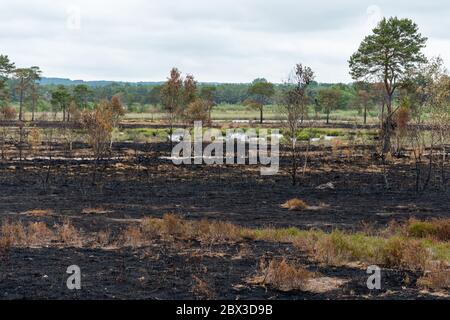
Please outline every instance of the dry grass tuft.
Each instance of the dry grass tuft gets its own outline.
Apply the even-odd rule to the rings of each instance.
[[[27,232],[27,241],[29,245],[40,246],[47,244],[56,237],[55,236],[54,232],[50,229],[47,226],[44,222],[33,222],[28,225]]]
[[[155,239],[161,236],[162,232],[162,220],[160,219],[148,218],[144,218],[142,221],[141,225],[141,229],[147,239]]]
[[[291,211],[299,211],[304,210],[308,208],[308,206],[304,201],[297,198],[296,198],[289,200],[280,206],[283,208],[287,209]]]
[[[380,249],[381,253],[381,262],[386,265],[393,267],[404,267],[410,270],[424,270],[426,264],[430,257],[430,253],[421,242],[414,240],[406,240],[403,238],[397,237],[393,237],[388,239],[384,246]]]
[[[5,244],[5,247],[8,243],[12,247],[39,246],[47,245],[53,240],[55,239],[55,235],[53,231],[47,227],[46,223],[40,222],[31,222],[25,226],[20,222],[11,223],[7,222],[3,222],[0,229],[0,236],[1,242]]]
[[[160,238],[164,240],[171,241],[178,239],[190,240],[194,239],[204,243],[221,243],[242,240],[242,229],[232,224],[224,222],[203,220],[199,221],[187,221],[173,214],[165,214],[162,219],[148,218],[144,218],[139,226],[132,226],[125,230],[121,238],[123,244],[133,246],[141,246],[150,243],[152,240]]]
[[[101,207],[88,207],[90,208],[85,208],[82,210],[82,214],[105,214],[111,212]]]
[[[309,280],[313,278],[314,274],[303,268],[290,265],[285,259],[280,261],[276,260],[272,260],[267,267],[263,270],[264,276],[263,284],[268,285],[278,290],[283,291],[302,290],[306,290]]]
[[[134,248],[137,247],[143,246],[146,242],[144,235],[140,226],[128,226],[130,227],[126,228],[122,234],[122,244],[126,246],[130,246]]]
[[[318,278],[313,278],[308,280],[306,287],[306,291],[312,292],[315,293],[324,293],[335,290],[342,286],[343,284],[348,283],[348,280],[332,277],[316,277]]]
[[[29,210],[24,213],[31,216],[40,217],[49,216],[54,215],[54,211],[50,209],[32,209],[34,210]]]
[[[95,236],[95,244],[100,247],[104,247],[110,244],[111,240],[111,231],[109,230],[102,230],[98,232],[97,232]]]
[[[192,275],[193,283],[192,289],[191,291],[197,298],[202,299],[210,300],[215,299],[215,294],[213,289],[209,286],[207,282],[194,275]]]
[[[70,246],[78,247],[82,246],[83,242],[83,239],[79,231],[73,226],[71,222],[67,220],[67,221],[64,222],[62,226],[58,226],[58,235],[59,239],[62,243],[67,245]]]
[[[0,258],[3,258],[8,256],[10,251],[12,247],[11,239],[6,237],[0,237]]]
[[[437,262],[430,266],[429,270],[425,271],[425,275],[418,279],[417,285],[424,288],[436,290],[443,289],[450,289],[450,267],[445,263],[441,262]]]
[[[162,222],[162,226],[161,230],[164,235],[166,235],[174,237],[184,237],[189,234],[190,234],[189,225],[186,221],[172,213],[168,213],[163,216]]]
[[[198,223],[196,229],[195,227],[196,236],[200,241],[214,243],[221,243],[225,242],[236,241],[241,238],[240,233],[240,229],[236,226],[232,224],[225,222],[216,221],[212,222],[205,220],[203,220]]]
[[[27,244],[27,236],[26,229],[21,222],[9,223],[11,222],[3,222],[3,223],[0,229],[1,235],[5,242],[9,242],[12,246],[22,246]]]
[[[343,144],[342,140],[338,139],[333,139],[331,142],[331,146],[332,154],[334,155],[338,154],[339,149],[343,146]]]

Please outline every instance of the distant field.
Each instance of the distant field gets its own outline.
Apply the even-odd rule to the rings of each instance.
[[[214,108],[212,114],[212,119],[217,121],[248,120],[259,121],[260,115],[258,110],[248,108],[247,106],[241,105],[222,104]],[[130,120],[140,120],[157,121],[167,119],[167,114],[158,110],[152,106],[148,106],[144,109],[151,110],[156,110],[153,112],[146,112],[142,113],[130,112],[125,115],[125,119]],[[363,116],[359,114],[357,110],[335,110],[330,115],[330,122],[337,121],[354,122],[359,124],[363,124]],[[276,105],[267,105],[264,110],[264,119],[270,121],[283,119],[283,114],[280,106]],[[36,112],[35,117],[38,120],[62,120],[62,112]],[[367,121],[368,124],[373,124],[378,123],[378,111],[373,111],[368,114]],[[326,116],[323,114],[315,115],[312,109],[308,112],[309,118],[316,119],[317,115],[320,120],[325,120]],[[25,120],[31,120],[31,112],[27,111],[24,114]]]
[[[359,129],[325,128],[305,128],[298,131],[297,136],[300,141],[306,141],[313,138],[320,139],[313,142],[316,145],[332,145],[332,140],[325,139],[326,136],[330,136],[334,137],[341,142],[349,142],[351,141],[366,144],[373,140],[373,137],[377,135],[377,130],[369,129]],[[169,136],[169,129],[145,128],[122,128],[114,132],[114,141],[119,142],[134,142],[147,143],[160,141],[167,141],[167,137]],[[222,133],[225,137],[227,133],[226,129],[221,129]],[[274,128],[268,128],[269,133]],[[283,128],[279,132],[283,134]],[[242,129],[246,131],[247,127]],[[260,128],[256,127],[256,131]]]
[[[259,121],[260,115],[258,110],[251,109],[243,105],[236,105],[225,104],[214,107],[212,114],[212,120],[250,120]],[[359,123],[363,123],[363,116],[358,114],[357,110],[336,110],[330,114],[330,121],[350,121]],[[153,113],[129,113],[124,117],[127,119],[152,120],[162,120],[167,117],[165,113],[159,112]],[[264,110],[264,120],[283,120],[283,114],[280,106],[276,105],[267,105]],[[367,122],[370,124],[378,123],[378,112],[372,112],[368,114]],[[309,115],[310,119],[315,117],[314,112],[310,111]],[[319,119],[326,120],[326,115],[319,115]]]

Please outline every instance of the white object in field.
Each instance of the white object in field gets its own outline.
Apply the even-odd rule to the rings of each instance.
[[[181,142],[183,140],[184,136],[181,134],[171,134],[173,135],[168,135],[167,137],[169,141],[174,142]]]
[[[188,157],[172,156],[160,156],[159,159],[164,160],[172,160],[170,161],[177,160],[187,160],[193,157]]]
[[[316,189],[321,190],[333,190],[335,189],[335,185],[332,182],[328,182],[328,183],[320,185],[317,187],[316,188]]]
[[[232,123],[250,123],[250,121],[248,120],[232,120]]]
[[[322,139],[318,138],[313,138],[312,137],[311,142],[318,142]]]
[[[249,138],[248,137],[245,133],[241,133],[237,132],[238,133],[234,132],[236,133],[227,134],[227,140],[238,140],[240,142],[247,142]]]
[[[265,143],[266,141],[266,139],[265,138],[253,137],[251,138],[249,138],[249,143],[259,144],[260,143]]]
[[[273,138],[278,138],[276,139],[280,140],[284,137],[283,136],[282,134],[271,134],[270,137]]]
[[[226,137],[220,136],[218,138],[217,136],[214,140],[215,142],[222,141],[226,141]]]
[[[323,138],[327,141],[330,141],[336,139],[338,138],[335,136],[327,136],[327,135]]]

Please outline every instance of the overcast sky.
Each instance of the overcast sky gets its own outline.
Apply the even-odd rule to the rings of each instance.
[[[264,77],[274,82],[283,81],[295,63],[301,62],[313,68],[319,82],[350,82],[347,60],[381,17],[394,15],[411,18],[419,25],[421,33],[429,38],[426,54],[430,56],[441,55],[447,64],[450,60],[450,3],[444,0],[416,1],[315,0],[311,1],[293,0],[109,0],[0,0],[0,54],[6,54],[21,67],[36,65],[40,66],[45,76],[89,80],[160,81],[165,79],[171,67],[176,66],[185,74],[190,72],[201,82],[249,82],[256,77]]]

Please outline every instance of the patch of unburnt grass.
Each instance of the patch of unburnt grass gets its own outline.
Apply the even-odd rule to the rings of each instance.
[[[291,243],[297,248],[308,255],[314,261],[328,265],[356,264],[361,265],[376,264],[382,266],[425,272],[420,284],[425,287],[436,287],[440,284],[446,285],[448,277],[448,268],[450,261],[450,243],[447,236],[448,219],[441,223],[437,220],[427,222],[412,220],[402,225],[392,224],[385,230],[376,234],[372,232],[368,234],[362,232],[352,233],[336,230],[329,232],[318,230],[300,230],[296,228],[263,228],[255,229],[239,227],[228,222],[204,220],[197,221],[187,220],[172,214],[165,214],[162,219],[146,218],[139,223],[130,224],[113,238],[109,230],[99,231],[87,234],[74,227],[69,220],[50,229],[44,222],[31,222],[27,223],[3,221],[0,227],[0,251],[7,252],[14,247],[39,246],[47,246],[106,247],[114,242],[114,247],[144,247],[152,244],[155,240],[169,242],[174,244],[192,240],[198,241],[204,245],[246,242],[250,240]],[[300,270],[294,271],[295,267],[284,261],[276,261],[264,267],[267,284],[282,288],[285,279],[307,275]],[[426,272],[437,263],[443,263],[438,272]],[[295,282],[294,287],[301,289],[300,281]]]
[[[410,219],[405,227],[407,235],[412,237],[423,238],[429,238],[434,239],[440,241],[450,241],[450,219],[436,219],[428,221],[421,221],[414,219]]]
[[[435,260],[450,261],[450,243],[432,239],[420,239],[410,236],[403,231],[407,226],[400,227],[398,233],[393,233],[388,236],[372,235],[361,233],[349,233],[339,230],[335,230],[330,233],[319,230],[300,230],[296,228],[269,228],[253,229],[239,227],[230,223],[204,220],[198,221],[189,221],[173,215],[169,214],[160,219],[147,218],[143,220],[141,226],[134,230],[137,240],[135,244],[148,242],[157,237],[168,240],[180,239],[187,240],[197,240],[203,243],[215,243],[238,242],[246,239],[279,242],[293,243],[295,247],[305,252],[313,259],[321,263],[332,265],[342,265],[355,262],[366,264],[377,264],[389,267],[403,268],[411,270],[424,270],[428,261]]]
[[[393,227],[379,235],[359,233],[348,233],[343,231],[335,230],[329,233],[319,230],[300,230],[296,228],[269,228],[253,229],[239,227],[230,223],[204,220],[198,221],[189,221],[168,213],[161,219],[147,218],[143,220],[141,224],[126,230],[127,239],[124,243],[130,246],[145,246],[157,238],[165,241],[188,240],[197,240],[204,244],[237,242],[246,240],[262,240],[272,242],[280,242],[291,243],[300,250],[304,252],[314,261],[328,265],[342,266],[351,264],[365,266],[372,264],[388,267],[425,272],[430,262],[440,261],[448,265],[450,258],[450,244],[434,239],[413,237],[405,231],[409,224]],[[264,284],[272,286],[278,290],[308,290],[301,285],[302,281],[292,279],[310,275],[284,261],[274,261],[264,268]],[[338,279],[327,279],[323,276],[319,282],[306,281],[309,285],[317,288],[338,285],[342,282]],[[439,281],[434,279],[436,273],[424,274],[423,283],[429,283],[429,286],[435,286]],[[443,278],[447,274],[441,271],[438,276]],[[289,287],[282,283],[291,283]]]
[[[424,242],[396,235],[388,238],[373,236],[368,236],[361,233],[351,234],[336,230],[330,233],[321,232],[309,233],[307,232],[294,239],[293,244],[298,248],[308,253],[308,255],[317,261],[329,265],[344,265],[349,263],[358,262],[365,264],[376,264],[388,267],[404,268],[410,270],[424,270],[426,263],[437,256],[433,253],[433,245],[428,245]]]

